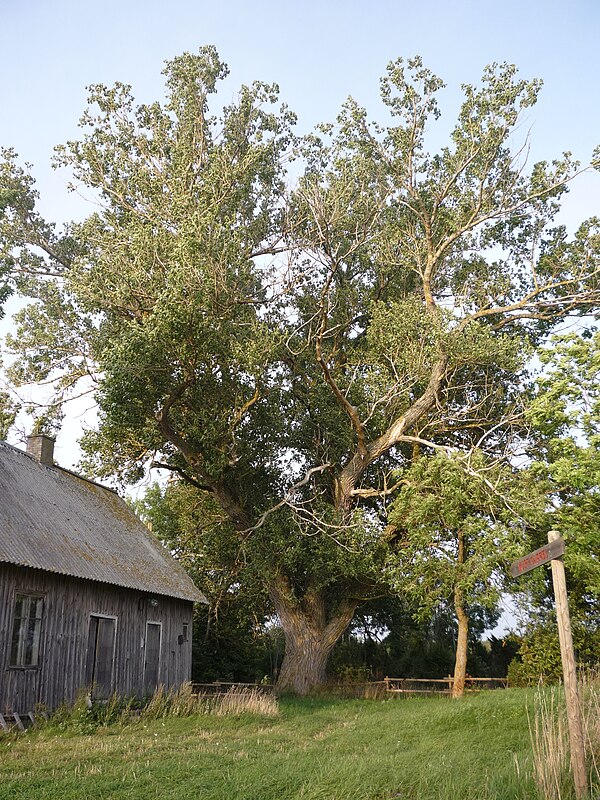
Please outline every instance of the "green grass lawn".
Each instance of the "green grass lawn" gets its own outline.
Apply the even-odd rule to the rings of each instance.
[[[86,735],[49,728],[0,739],[0,798],[15,800],[126,800],[180,799],[189,800],[402,800],[508,800],[537,797],[530,775],[531,758],[526,707],[533,704],[532,693],[520,690],[486,692],[457,701],[441,698],[373,700],[282,700],[279,717],[215,717],[207,715],[114,725]]]

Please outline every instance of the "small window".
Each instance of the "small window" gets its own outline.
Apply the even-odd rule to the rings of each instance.
[[[188,641],[189,627],[189,623],[186,622],[182,624],[182,633],[178,635],[178,644],[181,646],[183,643]]]
[[[17,667],[34,667],[38,665],[43,607],[43,597],[38,595],[16,594],[15,609],[11,643],[10,666]]]

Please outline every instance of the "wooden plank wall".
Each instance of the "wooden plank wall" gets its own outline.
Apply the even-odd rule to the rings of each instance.
[[[148,595],[137,591],[3,563],[0,567],[0,713],[26,713],[34,710],[39,703],[51,710],[62,704],[73,702],[84,684],[90,614],[96,614],[117,617],[113,690],[123,696],[139,696],[143,694],[145,628],[147,621],[162,622],[161,659],[159,681],[168,689],[191,679],[191,640],[193,603],[157,595],[158,606],[154,607],[148,603]],[[15,598],[18,592],[44,594],[44,602],[39,663],[38,668],[12,669],[9,665]],[[179,643],[184,623],[188,623],[188,641]]]

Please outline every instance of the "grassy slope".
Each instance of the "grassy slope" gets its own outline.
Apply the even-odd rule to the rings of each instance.
[[[0,798],[15,800],[109,800],[168,800],[368,800],[398,798],[405,800],[511,800],[535,797],[530,778],[516,778],[515,757],[529,773],[529,741],[526,706],[531,697],[521,690],[487,692],[455,703],[447,699],[423,699],[376,701],[282,701],[282,713],[278,718],[237,717],[224,718],[204,716],[111,727],[86,736],[46,730],[0,740]]]

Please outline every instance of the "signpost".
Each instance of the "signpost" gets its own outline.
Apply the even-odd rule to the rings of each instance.
[[[563,539],[560,537],[551,541],[547,544],[513,563],[510,568],[510,573],[513,577],[517,577],[530,571],[537,567],[561,556],[565,554],[565,544]]]
[[[513,577],[517,577],[549,561],[551,565],[556,606],[569,732],[571,756],[571,764],[577,800],[586,797],[588,788],[585,760],[584,739],[579,696],[577,687],[576,668],[571,629],[564,566],[562,556],[565,551],[565,543],[557,531],[550,531],[548,535],[548,544],[513,563],[509,571]]]

